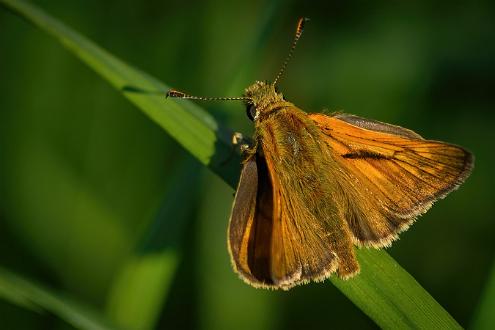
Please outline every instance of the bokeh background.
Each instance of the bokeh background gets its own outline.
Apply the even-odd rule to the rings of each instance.
[[[285,292],[270,292],[249,288],[232,272],[226,246],[226,229],[234,190],[199,163],[103,80],[46,35],[0,7],[0,266],[32,279],[85,304],[127,327],[225,329],[375,328],[375,324],[329,283],[308,285]],[[388,251],[462,326],[475,327],[479,309],[495,299],[489,289],[495,282],[494,260],[495,130],[495,3],[491,1],[420,1],[413,3],[342,1],[309,2],[259,1],[84,1],[39,0],[38,5],[127,62],[161,79],[168,85],[194,94],[213,96],[239,95],[253,80],[272,80],[287,52],[298,16],[312,18],[279,87],[288,99],[307,111],[339,110],[407,127],[426,137],[460,144],[476,154],[474,173],[460,189],[439,202]],[[64,329],[70,326],[51,314],[31,312],[0,300],[0,320],[5,328]],[[241,103],[202,103],[222,124],[249,135],[253,131]]]

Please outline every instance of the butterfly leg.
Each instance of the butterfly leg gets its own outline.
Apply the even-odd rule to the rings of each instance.
[[[238,132],[234,132],[232,135],[232,145],[234,146],[241,145],[244,140],[244,137],[242,133]]]
[[[239,146],[239,149],[241,153],[242,158],[244,159],[248,156],[256,152],[250,140],[244,137],[242,133],[238,132],[234,132],[232,136],[232,144],[235,148],[235,146]]]
[[[250,140],[244,138],[243,134],[239,132],[234,132],[232,135],[231,139],[232,147],[229,154],[227,158],[221,162],[221,165],[224,165],[230,161],[233,157],[237,148],[238,148],[240,152],[243,159],[246,159],[248,155],[254,153],[254,152],[250,151],[254,148],[251,145]]]

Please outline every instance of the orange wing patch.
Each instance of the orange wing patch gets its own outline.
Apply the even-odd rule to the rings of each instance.
[[[321,130],[323,139],[330,148],[329,151],[343,171],[343,178],[341,183],[348,195],[347,205],[344,216],[349,225],[357,244],[378,247],[387,246],[396,238],[398,233],[408,228],[415,218],[429,209],[434,201],[443,197],[456,188],[468,177],[473,165],[473,156],[461,147],[441,142],[425,140],[412,131],[395,126],[354,116],[346,115],[327,116],[320,114],[311,114],[310,117]]]

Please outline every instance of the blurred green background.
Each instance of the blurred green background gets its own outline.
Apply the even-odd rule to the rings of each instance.
[[[90,306],[127,328],[274,329],[377,327],[330,283],[306,285],[287,292],[270,292],[249,288],[232,272],[226,246],[226,229],[234,190],[191,157],[167,135],[111,87],[49,37],[0,7],[0,266],[23,275]],[[238,96],[253,80],[272,80],[286,55],[299,15],[312,18],[280,85],[287,99],[307,111],[339,110],[404,126],[430,138],[462,145],[476,154],[475,171],[463,186],[427,213],[387,251],[462,325],[475,327],[480,307],[495,301],[489,285],[495,285],[494,153],[495,129],[495,3],[488,1],[398,4],[357,2],[209,1],[83,1],[39,0],[37,5],[132,65],[141,68],[175,88],[195,94],[213,96]],[[0,299],[0,319],[5,328],[64,329],[70,326],[51,314],[31,312]],[[203,103],[204,107],[225,125],[250,135],[252,128],[241,103]]]

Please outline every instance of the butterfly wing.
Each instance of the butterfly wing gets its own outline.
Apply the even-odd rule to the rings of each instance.
[[[338,201],[343,199],[345,195],[338,185],[331,168],[337,169],[337,164],[321,151],[327,146],[320,140],[320,131],[305,113],[294,107],[290,107],[279,110],[257,126],[257,132],[261,146],[261,154],[264,159],[272,188],[273,200],[270,270],[271,278],[275,286],[285,289],[312,280],[316,281],[325,279],[336,270],[342,278],[350,277],[359,271],[359,266],[355,258],[351,235],[341,213]]]
[[[282,286],[277,275],[272,273],[272,268],[278,269],[279,278],[288,278],[288,274],[292,274],[296,268],[294,264],[294,258],[284,258],[283,265],[277,266],[278,262],[274,260],[278,254],[274,255],[272,245],[275,239],[280,236],[277,219],[274,219],[274,203],[278,203],[273,191],[272,179],[268,169],[266,160],[258,154],[253,154],[248,157],[244,164],[236,194],[229,226],[228,237],[229,250],[234,268],[244,281],[256,287],[278,288]]]
[[[266,166],[259,164],[258,157],[254,154],[248,156],[244,163],[233,206],[228,231],[228,246],[233,266],[243,280],[252,285],[262,287],[271,282],[268,266],[268,261],[270,250],[270,240],[271,226],[272,200],[271,187],[267,178]]]
[[[434,201],[445,196],[460,185],[469,175],[473,166],[473,155],[460,147],[442,142],[426,140],[412,131],[396,126],[345,114],[330,116],[311,113],[310,117],[321,130],[323,138],[329,147],[331,155],[345,172],[343,185],[348,196],[345,218],[353,234],[355,243],[362,245],[378,247],[390,245],[391,241],[397,238],[398,233],[408,228],[417,216],[427,211]]]
[[[278,287],[286,289],[298,284],[310,282],[310,280],[319,281],[324,279],[337,270],[342,277],[350,277],[359,271],[359,266],[356,261],[352,246],[351,235],[339,214],[336,203],[326,203],[327,199],[335,200],[331,192],[332,183],[325,188],[321,185],[330,182],[318,177],[317,171],[312,171],[312,167],[307,167],[304,172],[295,170],[287,163],[278,160],[279,154],[266,153],[266,159],[271,177],[274,197],[270,271],[273,282]]]
[[[256,287],[280,288],[285,289],[310,280],[322,280],[335,271],[343,278],[348,278],[360,270],[351,244],[379,247],[388,245],[437,199],[443,197],[466,179],[473,167],[473,158],[470,153],[459,147],[441,142],[425,140],[415,133],[400,127],[348,115],[325,116],[320,114],[307,115],[295,108],[281,109],[257,126],[257,153],[250,155],[244,164],[229,226],[229,249],[235,269],[246,282]]]
[[[329,203],[328,200],[342,200],[345,194],[336,184],[335,178],[327,171],[330,166],[337,166],[323,155],[321,148],[327,146],[320,139],[320,131],[304,113],[297,109],[293,108],[279,111],[272,120],[267,120],[257,128],[259,146],[256,154],[251,156],[244,164],[229,226],[229,248],[235,269],[245,281],[256,287],[280,288],[285,289],[313,280],[323,280],[336,270],[342,278],[349,277],[358,272],[359,266],[355,258],[351,234],[343,217],[338,203]]]

